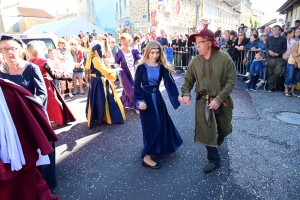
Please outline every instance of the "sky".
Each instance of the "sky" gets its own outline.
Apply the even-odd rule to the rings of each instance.
[[[262,20],[262,24],[263,24],[272,20],[273,19],[277,18],[279,15],[279,13],[275,12],[288,0],[251,0],[252,4],[252,8],[262,11],[265,15],[264,14],[264,19]]]

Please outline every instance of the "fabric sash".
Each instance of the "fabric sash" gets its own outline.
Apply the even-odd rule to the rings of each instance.
[[[142,87],[146,92],[153,93],[159,92],[159,85],[146,85]]]

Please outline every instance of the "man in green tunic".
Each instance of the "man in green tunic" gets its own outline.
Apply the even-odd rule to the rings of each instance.
[[[209,162],[203,169],[205,173],[209,173],[220,166],[220,157],[216,147],[222,144],[225,136],[229,135],[232,131],[232,118],[233,102],[230,96],[230,94],[234,88],[237,76],[235,66],[230,56],[226,53],[219,51],[219,47],[214,40],[214,33],[206,27],[200,33],[189,36],[189,41],[196,43],[199,54],[190,63],[187,69],[181,90],[182,94],[181,102],[188,106],[191,105],[191,91],[196,82],[195,92],[196,94],[195,112],[196,120],[195,134],[194,141],[205,145],[207,150],[207,157]]]

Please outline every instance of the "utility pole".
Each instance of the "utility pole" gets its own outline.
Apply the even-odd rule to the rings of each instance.
[[[196,7],[196,30],[198,30],[198,27],[200,19],[199,20],[200,16],[199,18],[200,14],[199,16],[200,8],[199,10],[200,5],[200,2],[201,0],[197,0]],[[202,0],[203,1],[205,0]]]

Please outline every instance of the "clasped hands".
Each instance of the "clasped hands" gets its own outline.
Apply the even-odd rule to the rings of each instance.
[[[278,56],[279,54],[272,52],[274,51],[269,50],[269,54],[274,57]]]
[[[191,97],[189,96],[182,96],[184,97],[179,96],[178,99],[178,101],[186,105],[186,106],[190,106],[191,104]],[[214,99],[212,100],[211,101],[208,106],[209,106],[209,109],[215,110],[219,108],[219,104]]]

